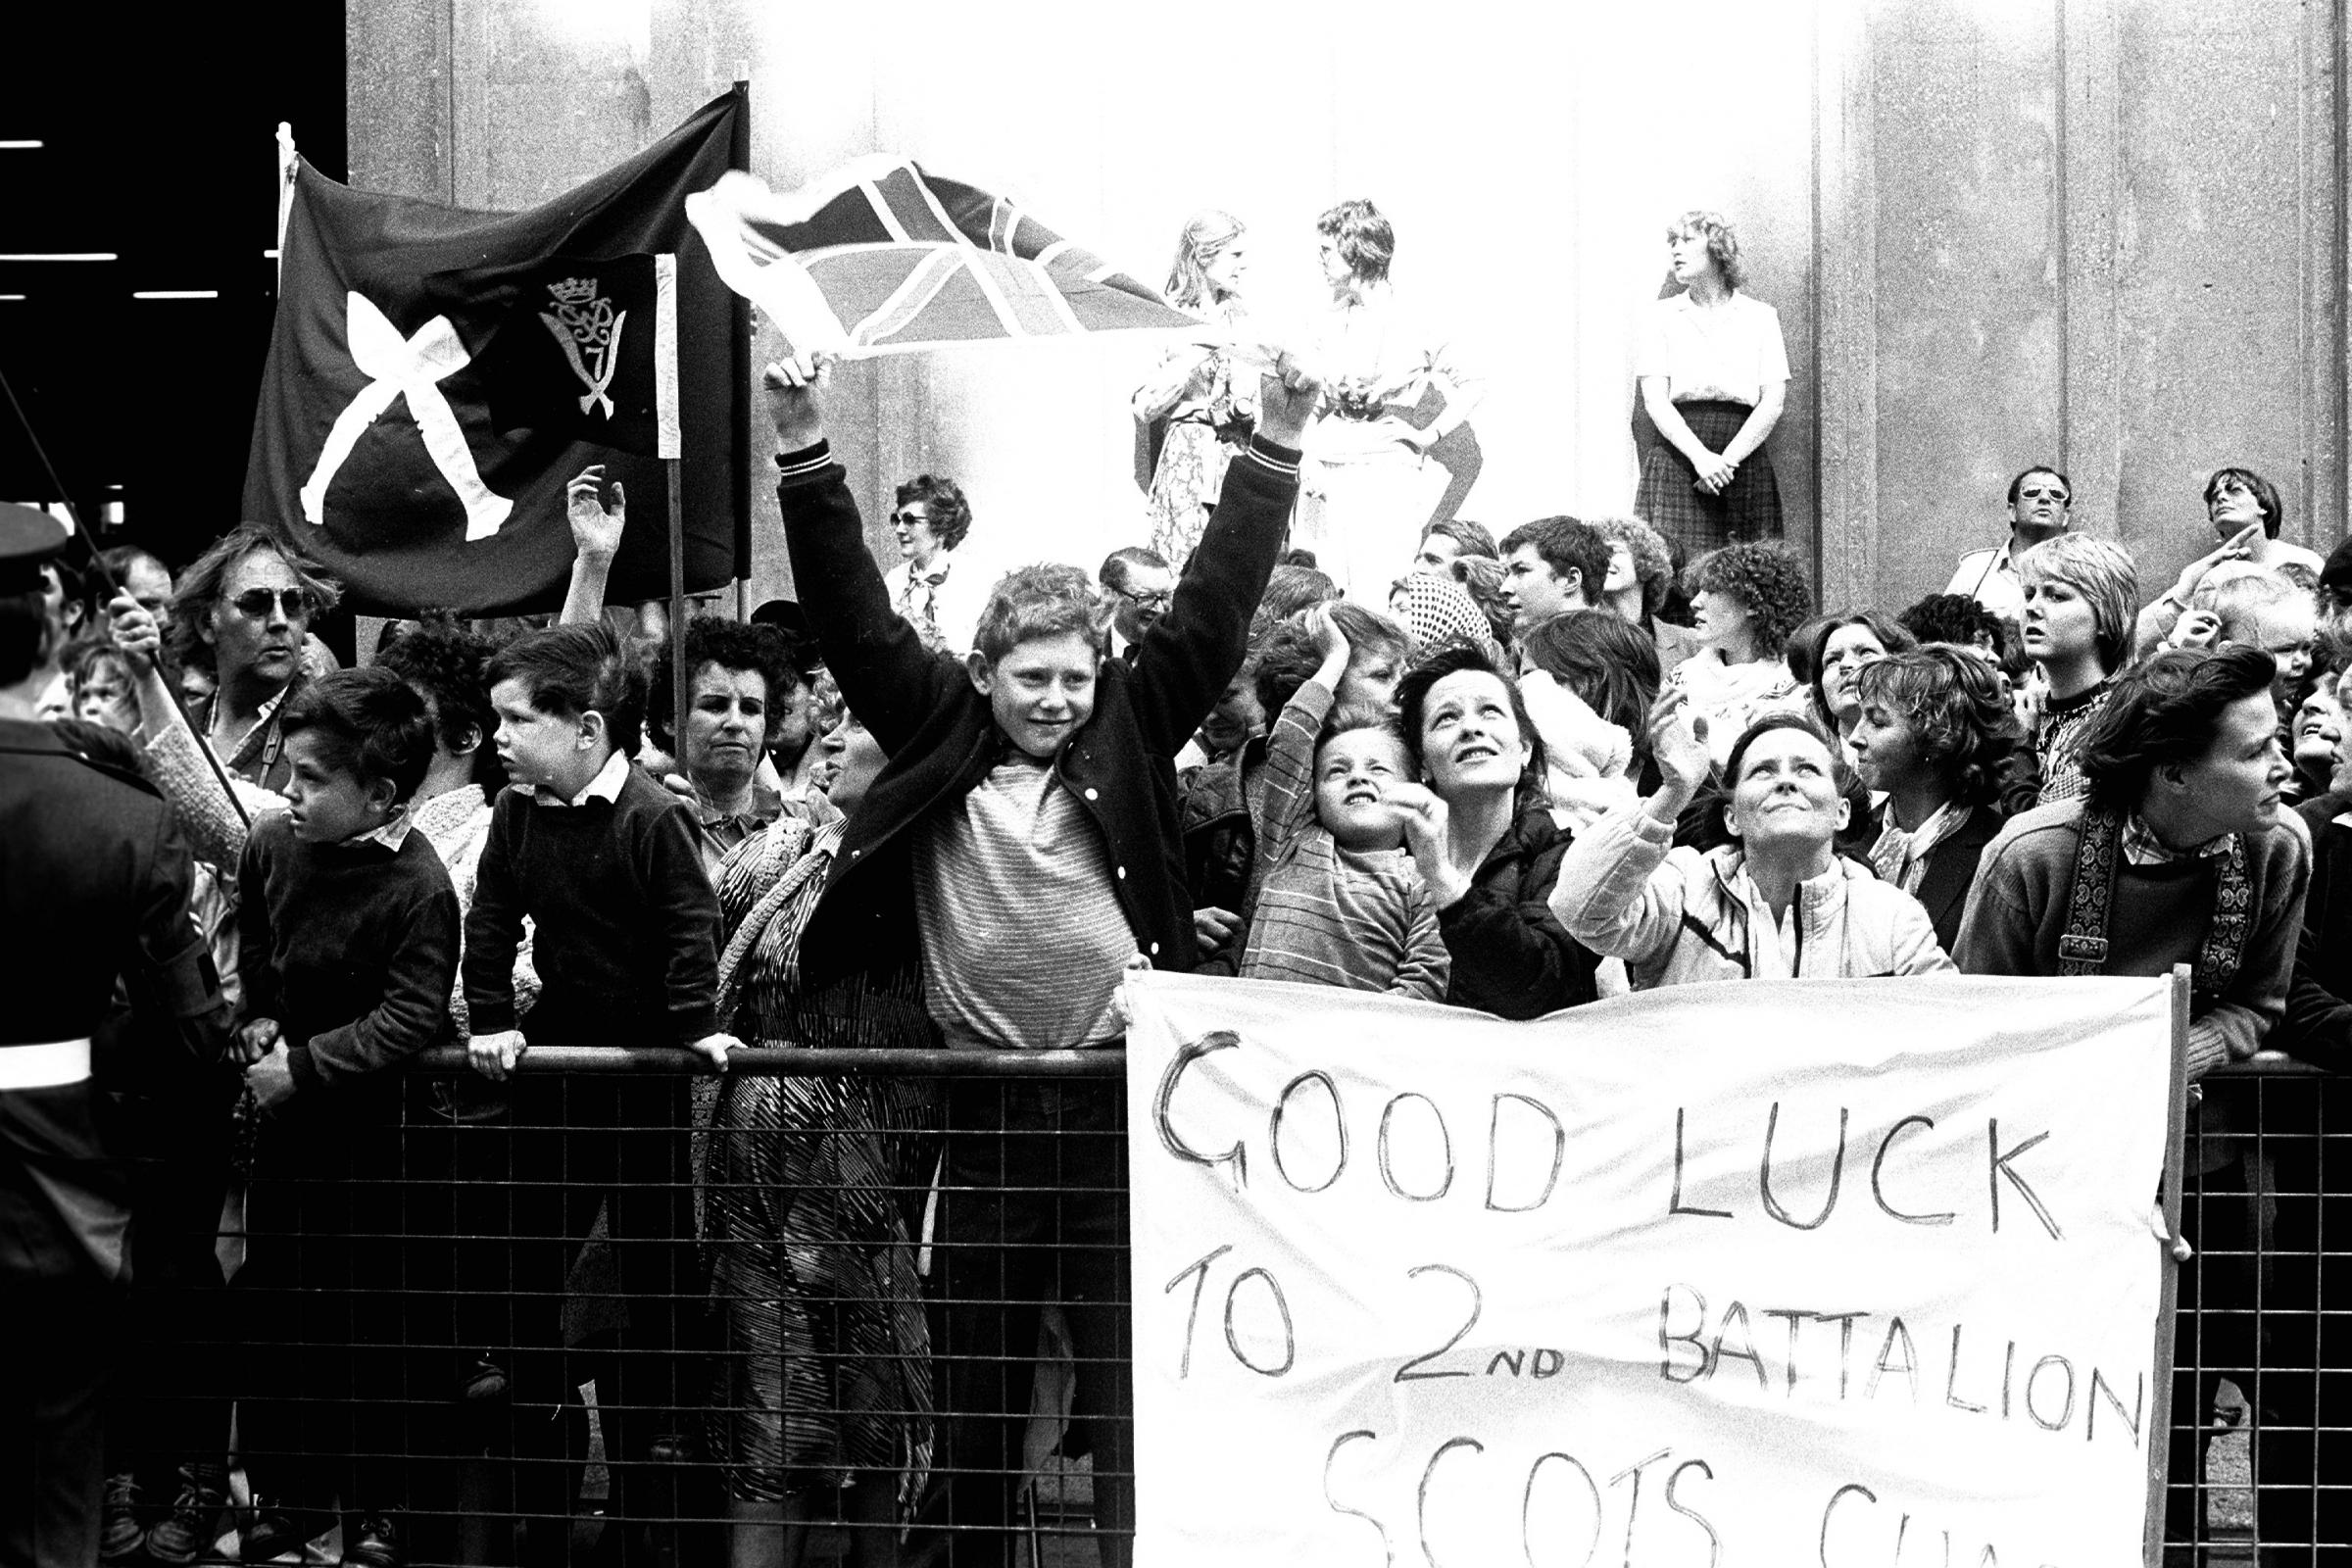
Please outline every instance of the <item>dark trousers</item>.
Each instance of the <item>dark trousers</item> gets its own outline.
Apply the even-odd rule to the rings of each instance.
[[[1095,1514],[1106,1565],[1127,1562],[1134,1522],[1133,1403],[1128,1275],[1128,1213],[1124,1086],[1117,1082],[959,1080],[949,1092],[947,1158],[936,1230],[934,1339],[944,1349],[943,1415],[949,1561],[961,1568],[1011,1563],[1013,1497],[1021,1479],[1021,1442],[1031,1405],[1040,1306],[1058,1301],[1068,1318],[1076,1356],[1075,1413],[1093,1451]]]
[[[508,1118],[454,1128],[455,1330],[460,1346],[485,1348],[512,1378],[511,1494],[505,1501],[526,1519],[558,1525],[568,1516],[575,1469],[559,1413],[587,1373],[565,1355],[566,1293],[581,1250],[603,1213],[622,1321],[610,1378],[597,1377],[598,1411],[621,1518],[661,1519],[672,1506],[643,1463],[656,1440],[683,1431],[681,1359],[701,1308],[691,1251],[693,1224],[688,1159],[687,1081],[674,1075],[524,1075],[515,1080]],[[561,1537],[559,1529],[534,1529],[534,1543]]]
[[[105,1451],[102,1410],[111,1325],[119,1300],[118,1288],[90,1279],[0,1282],[0,1315],[16,1345],[5,1376],[0,1376],[0,1568],[85,1568],[97,1558]]]
[[[396,1083],[389,1094],[316,1090],[260,1127],[248,1208],[247,1259],[229,1294],[246,1346],[240,1382],[240,1449],[263,1505],[302,1510],[324,1509],[339,1495],[345,1507],[366,1514],[404,1507],[409,1442],[402,1142]]]
[[[130,1291],[125,1304],[122,1355],[111,1387],[107,1414],[108,1471],[135,1474],[152,1495],[174,1490],[176,1468],[185,1461],[223,1463],[229,1435],[230,1391],[222,1371],[247,1336],[233,1321],[218,1250],[219,1229],[227,1187],[238,1080],[223,1068],[209,1075],[192,1075],[167,1092],[111,1096],[109,1144],[122,1150],[131,1171]]]

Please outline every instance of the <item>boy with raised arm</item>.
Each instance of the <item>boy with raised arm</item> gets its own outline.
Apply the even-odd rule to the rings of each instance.
[[[1221,499],[1168,612],[1139,638],[1133,662],[1103,659],[1111,610],[1081,568],[1038,565],[1012,573],[992,591],[967,660],[932,654],[891,606],[843,471],[827,447],[807,362],[767,371],[782,472],[779,495],[793,568],[829,668],[891,759],[853,819],[803,940],[803,985],[813,990],[861,972],[882,981],[919,966],[932,1017],[952,1047],[1004,1051],[1116,1045],[1124,1036],[1113,999],[1127,967],[1193,968],[1197,948],[1181,864],[1173,760],[1241,665],[1250,616],[1264,589],[1297,490],[1297,442],[1319,389],[1287,362],[1266,383],[1257,434],[1228,471]],[[1037,1302],[1059,1299],[1069,1317],[1078,1360],[1077,1413],[1093,1427],[1098,1523],[1106,1565],[1124,1565],[1134,1523],[1132,1392],[1128,1374],[1124,1091],[1118,1084],[970,1078],[950,1089],[947,1167],[938,1222],[945,1408],[957,1416],[944,1459],[956,1564],[1010,1562],[1008,1520],[1030,1393],[1023,1367],[1036,1344]]]
[[[1268,740],[1256,897],[1240,970],[1242,978],[1341,986],[1443,1003],[1451,963],[1429,893],[1405,846],[1402,820],[1387,798],[1387,789],[1412,777],[1404,744],[1387,708],[1338,704],[1335,696],[1349,668],[1352,648],[1328,604],[1308,612],[1307,630],[1322,662],[1285,705]]]

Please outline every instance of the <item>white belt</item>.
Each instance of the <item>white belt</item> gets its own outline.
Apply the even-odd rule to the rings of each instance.
[[[0,1046],[0,1090],[40,1088],[74,1084],[89,1080],[91,1044],[87,1038],[45,1044]]]

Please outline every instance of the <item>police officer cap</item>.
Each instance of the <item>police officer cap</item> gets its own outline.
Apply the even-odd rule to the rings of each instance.
[[[0,503],[0,596],[12,596],[41,591],[44,585],[40,569],[64,549],[71,536],[68,526],[49,513],[20,505]]]

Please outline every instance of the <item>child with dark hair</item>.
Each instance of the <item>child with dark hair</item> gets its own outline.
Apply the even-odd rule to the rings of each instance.
[[[690,808],[630,763],[644,711],[645,676],[603,623],[530,632],[494,656],[488,667],[498,749],[514,783],[497,799],[466,929],[465,976],[474,1067],[504,1079],[531,1046],[581,1044],[687,1048],[722,1068],[735,1042],[715,1023],[718,902],[699,858]],[[658,1505],[645,1495],[647,1460],[678,1454],[678,1303],[688,1285],[687,1082],[680,1076],[525,1076],[514,1085],[513,1125],[471,1130],[504,1147],[511,1212],[505,1227],[512,1325],[493,1357],[512,1372],[518,1455],[517,1482],[561,1483],[568,1468],[533,1446],[553,1443],[562,1429],[546,1417],[578,1382],[561,1372],[564,1281],[602,1204],[628,1313],[614,1386],[600,1402],[623,1518],[642,1519]],[[544,990],[517,1031],[513,966],[525,916],[535,922],[534,959]],[[571,1499],[562,1492],[517,1498],[523,1512],[562,1530]]]
[[[1262,861],[1258,850],[1268,738],[1248,735],[1227,763],[1179,772],[1180,823],[1201,961],[1212,973],[1233,974],[1247,946],[1248,912],[1254,901]],[[1343,600],[1332,600],[1295,616],[1255,628],[1244,672],[1238,672],[1219,708],[1236,703],[1235,685],[1249,685],[1248,707],[1262,731],[1267,715],[1277,715],[1321,662],[1322,656],[1307,628],[1307,615],[1327,608],[1353,651],[1328,707],[1387,711],[1393,705],[1393,692],[1410,645],[1408,634],[1391,619]]]
[[[1403,822],[1385,798],[1388,787],[1410,780],[1404,744],[1387,708],[1335,707],[1335,694],[1350,665],[1353,646],[1338,624],[1343,602],[1310,611],[1305,631],[1322,657],[1317,669],[1294,692],[1269,737],[1257,843],[1258,881],[1240,976],[1338,986],[1444,1002],[1451,962],[1426,887],[1404,844]]]
[[[2007,639],[2005,620],[1969,595],[1949,592],[1925,597],[1900,612],[1896,619],[1922,644],[1944,643],[1978,651],[1998,663],[2004,662]]]
[[[250,1300],[240,1442],[263,1507],[242,1543],[246,1560],[268,1562],[322,1532],[337,1494],[354,1513],[343,1560],[365,1568],[393,1568],[399,1561],[400,1460],[408,1450],[402,1418],[403,1228],[400,1064],[448,1036],[447,1004],[458,963],[459,906],[445,867],[404,808],[431,760],[432,726],[422,700],[388,669],[328,674],[294,695],[282,715],[289,809],[255,822],[240,861],[241,1053],[249,1088],[262,1112],[248,1210],[248,1257],[234,1284]]]

